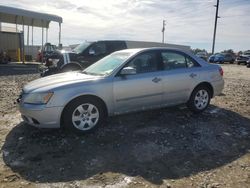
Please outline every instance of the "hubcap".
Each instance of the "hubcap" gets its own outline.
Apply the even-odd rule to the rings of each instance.
[[[74,111],[72,115],[72,122],[75,128],[85,131],[90,129],[94,127],[97,123],[99,119],[99,112],[96,106],[92,104],[86,103],[78,106]]]
[[[209,95],[207,91],[205,90],[199,90],[196,94],[195,98],[194,103],[197,109],[201,110],[205,108],[206,108],[207,105],[209,100]]]

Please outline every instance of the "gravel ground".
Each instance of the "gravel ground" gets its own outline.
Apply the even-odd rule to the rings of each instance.
[[[117,116],[109,119],[107,124],[92,134],[81,136],[66,132],[62,130],[40,130],[29,126],[23,123],[13,101],[17,98],[23,84],[40,76],[36,74],[11,76],[0,76],[0,89],[1,95],[0,102],[1,106],[0,111],[0,141],[1,147],[0,170],[0,187],[111,187],[211,187],[227,187],[238,188],[250,187],[250,70],[244,66],[230,65],[223,65],[225,82],[225,88],[222,95],[214,98],[211,105],[203,114],[197,115],[192,114],[189,110],[183,107],[176,107]]]

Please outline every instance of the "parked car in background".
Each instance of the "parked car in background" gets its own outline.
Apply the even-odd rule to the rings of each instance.
[[[167,47],[183,49],[187,50],[191,50],[189,46],[161,43],[152,42],[138,41],[133,41],[111,40],[102,40],[104,41],[89,42],[85,42],[81,44],[76,47],[71,51],[62,51],[56,55],[47,58],[49,62],[45,63],[48,65],[48,69],[43,72],[40,76],[45,76],[56,73],[71,71],[78,70],[82,70],[86,68],[95,62],[108,55],[115,51],[126,49],[137,48],[160,47]]]
[[[211,55],[210,55],[208,59],[209,64],[210,63],[213,63],[214,61],[214,57],[217,55],[215,54]]]
[[[224,64],[222,63],[228,62],[232,64],[233,62],[234,64],[235,58],[232,54],[228,53],[217,53],[217,54],[210,56],[209,61],[211,63],[219,63]]]
[[[11,60],[10,56],[8,55],[6,51],[2,50],[0,50],[0,64],[6,64],[10,62]]]
[[[247,67],[250,68],[250,57],[247,62]]]
[[[208,56],[207,52],[203,51],[196,53],[196,57],[197,56],[205,60],[206,62],[208,60]]]
[[[245,52],[241,55],[236,58],[236,62],[238,65],[243,64],[247,65],[247,62],[250,58],[250,51],[247,51]]]
[[[81,132],[89,132],[101,125],[106,117],[129,112],[145,110],[181,104],[187,104],[190,110],[196,113],[202,112],[208,107],[211,98],[221,93],[224,85],[222,68],[218,65],[209,64],[189,52],[181,50],[165,48],[150,48],[148,49],[128,49],[115,52],[105,57],[81,72],[71,72],[58,74],[38,79],[25,85],[18,100],[20,112],[24,121],[28,124],[42,128],[58,128],[62,126]]]
[[[208,61],[209,63],[213,63],[214,61],[215,56],[219,53],[215,53],[217,54],[212,54],[214,55],[209,56]]]
[[[48,57],[50,57],[55,54],[57,55],[60,52],[57,49],[56,45],[52,45],[51,43],[45,43],[43,47],[43,49],[40,49],[37,55],[36,61],[41,62],[45,62]]]

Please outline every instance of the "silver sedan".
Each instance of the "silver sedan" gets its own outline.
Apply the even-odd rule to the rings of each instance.
[[[209,104],[211,98],[221,93],[224,86],[223,71],[219,65],[212,65],[206,62],[189,52],[177,49],[161,48],[150,48],[148,49],[129,49],[115,52],[110,55],[105,57],[81,72],[73,72],[58,74],[35,80],[27,84],[23,89],[19,99],[19,108],[23,118],[26,123],[37,127],[46,128],[58,128],[62,126],[85,133],[95,130],[103,122],[106,117],[124,113],[149,109],[159,108],[181,104],[186,104],[195,114],[204,111]]]

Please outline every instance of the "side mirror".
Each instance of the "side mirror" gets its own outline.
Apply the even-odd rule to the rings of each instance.
[[[96,55],[96,53],[94,49],[90,49],[89,51],[89,55]]]
[[[122,69],[120,73],[120,75],[124,75],[122,76],[129,75],[135,75],[136,73],[136,69],[135,69],[132,67],[126,67]]]

